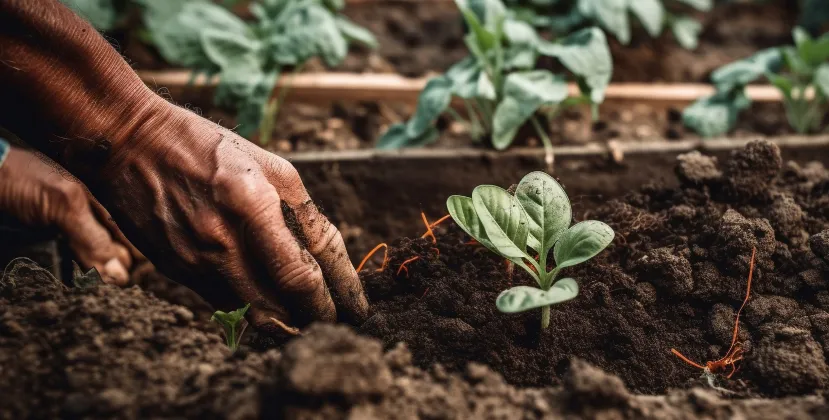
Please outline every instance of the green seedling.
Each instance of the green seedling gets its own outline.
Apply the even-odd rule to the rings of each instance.
[[[748,58],[726,65],[713,72],[711,78],[717,92],[712,96],[701,99],[684,110],[683,117],[684,124],[706,138],[725,134],[735,126],[740,112],[751,106],[751,101],[745,94],[745,86],[764,77],[781,92],[787,118],[793,129],[800,133],[805,133],[817,131],[827,110],[827,98],[829,94],[829,33],[814,39],[804,29],[797,27],[792,34],[796,45],[763,50]]]
[[[632,36],[632,24],[630,16],[634,16],[648,35],[654,38],[659,37],[666,28],[670,29],[678,43],[686,49],[696,49],[699,36],[703,25],[687,13],[698,11],[706,12],[712,10],[714,0],[510,0],[506,2],[517,17],[540,28],[548,29],[555,33],[569,33],[579,28],[590,25],[599,25],[612,35],[621,43],[625,45],[630,43]]]
[[[521,180],[514,195],[497,186],[483,185],[474,188],[471,197],[453,195],[446,201],[449,212],[456,223],[467,233],[489,250],[521,267],[535,279],[538,287],[516,286],[501,293],[495,302],[499,310],[506,313],[520,312],[536,308],[542,308],[541,327],[548,328],[550,321],[550,306],[577,297],[578,285],[573,278],[556,279],[562,269],[579,264],[595,256],[610,244],[614,237],[614,231],[603,222],[588,220],[571,226],[572,209],[567,194],[556,180],[544,172],[532,172]],[[548,270],[547,263],[551,250],[557,266]]]
[[[475,141],[489,136],[494,149],[501,150],[509,146],[520,128],[526,123],[530,123],[547,150],[548,166],[552,163],[552,143],[537,115],[537,111],[544,111],[548,120],[570,106],[582,104],[598,104],[602,102],[612,73],[612,62],[606,39],[602,31],[596,28],[584,29],[556,42],[546,41],[540,37],[532,26],[513,17],[499,0],[455,0],[469,28],[469,33],[463,38],[471,55],[450,68],[444,75],[429,80],[419,97],[416,112],[408,122],[391,126],[378,142],[378,148],[390,149],[421,146],[434,142],[440,136],[434,124],[441,114],[446,113],[466,128]],[[570,74],[555,74],[546,70],[533,70],[540,55],[555,57]],[[450,106],[453,96],[465,105],[465,116]],[[570,98],[568,78],[578,83],[580,94]]]
[[[243,317],[251,305],[247,303],[244,307],[228,313],[216,310],[210,320],[217,323],[223,327],[227,345],[233,353],[236,351],[240,342],[242,336],[248,324]]]

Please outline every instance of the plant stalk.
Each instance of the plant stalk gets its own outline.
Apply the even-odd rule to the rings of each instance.
[[[549,305],[547,306],[542,307],[541,322],[541,328],[544,329],[548,328],[550,323],[551,311],[551,306]]]
[[[554,152],[551,140],[538,120],[534,114],[530,119],[530,120],[536,132],[541,139],[545,149],[545,161],[548,173],[553,173],[554,157]]]

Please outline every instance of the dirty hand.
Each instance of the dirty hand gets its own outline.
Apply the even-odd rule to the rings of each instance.
[[[332,320],[361,321],[368,307],[358,276],[350,262],[341,235],[312,202],[297,172],[289,162],[257,147],[234,133],[191,112],[173,105],[153,95],[136,119],[142,122],[127,130],[126,134],[116,133],[108,161],[100,175],[101,188],[94,192],[103,200],[128,237],[156,266],[199,293],[218,308],[231,310],[250,302],[249,320],[261,330],[281,331],[275,319],[287,325],[302,326],[313,320]]]
[[[85,268],[95,267],[106,282],[122,285],[127,283],[131,257],[127,246],[112,238],[118,237],[117,228],[108,221],[108,214],[88,193],[83,184],[57,165],[49,166],[45,157],[20,149],[12,148],[0,169],[0,211],[10,214],[25,224],[34,227],[55,227],[65,235],[81,266]]]

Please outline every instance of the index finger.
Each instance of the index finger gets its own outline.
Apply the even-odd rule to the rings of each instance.
[[[283,159],[273,156],[272,160],[265,165],[266,175],[284,202],[283,213],[287,225],[302,242],[305,247],[317,261],[332,293],[332,297],[342,321],[356,323],[364,321],[368,313],[368,302],[365,296],[363,286],[356,271],[352,265],[341,234],[335,226],[323,215],[312,201],[295,168]]]

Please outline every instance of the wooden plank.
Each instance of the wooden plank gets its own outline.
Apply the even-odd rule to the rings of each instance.
[[[427,79],[423,78],[407,78],[394,73],[303,73],[291,77],[287,76],[280,79],[277,89],[288,83],[292,86],[289,95],[290,101],[316,103],[326,103],[336,101],[354,102],[361,101],[396,102],[414,104]],[[606,95],[606,102],[643,102],[670,105],[686,105],[700,98],[714,93],[714,87],[706,84],[658,84],[636,83],[618,83],[609,85]],[[170,71],[140,71],[139,75],[146,84],[153,88],[186,88],[190,80],[190,72],[186,70],[172,70]],[[747,87],[746,93],[754,102],[779,102],[783,98],[777,89],[769,85],[753,85]],[[217,78],[198,77],[193,85],[199,87],[216,85]],[[578,94],[578,87],[571,83],[570,88],[571,94]]]

